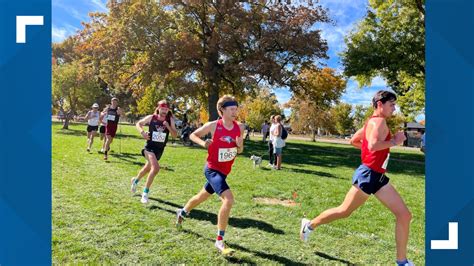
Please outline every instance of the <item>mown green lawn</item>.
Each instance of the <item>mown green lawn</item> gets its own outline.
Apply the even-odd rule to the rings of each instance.
[[[86,152],[85,124],[72,124],[69,130],[62,130],[61,125],[54,123],[52,128],[53,212],[53,263],[168,264],[211,264],[234,263],[265,264],[372,264],[393,265],[395,257],[394,216],[373,197],[350,217],[318,228],[306,244],[300,242],[298,235],[301,218],[305,215],[312,218],[325,209],[339,205],[351,185],[352,172],[360,163],[359,151],[350,146],[289,140],[284,150],[283,170],[276,171],[265,168],[254,169],[249,156],[266,154],[266,144],[256,140],[246,141],[244,154],[238,156],[228,180],[236,199],[226,234],[226,243],[237,251],[233,257],[223,257],[216,252],[214,246],[219,198],[215,196],[195,209],[184,223],[184,230],[179,231],[174,227],[175,217],[174,211],[200,190],[205,182],[202,172],[207,152],[200,148],[168,144],[160,163],[162,167],[150,191],[151,202],[146,206],[140,203],[140,195],[130,195],[130,178],[136,174],[145,161],[140,152],[144,143],[134,127],[122,125],[118,137],[112,145],[112,152],[108,163],[102,160],[98,138],[91,153]],[[420,152],[406,151],[393,151],[388,175],[413,213],[409,246],[409,258],[417,264],[424,265],[425,184],[424,156]],[[260,197],[292,200],[295,191],[297,206],[292,207],[257,203],[253,198]],[[269,163],[265,155],[263,165]],[[141,181],[140,192],[145,182]]]

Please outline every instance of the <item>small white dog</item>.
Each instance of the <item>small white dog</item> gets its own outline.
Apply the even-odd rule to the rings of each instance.
[[[249,158],[253,161],[253,165],[255,169],[257,165],[260,169],[262,161],[262,157],[257,156],[253,155]]]

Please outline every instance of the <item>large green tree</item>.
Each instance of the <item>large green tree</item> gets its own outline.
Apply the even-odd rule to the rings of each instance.
[[[67,129],[69,124],[69,120],[74,116],[89,109],[91,105],[103,96],[103,92],[94,78],[94,74],[91,68],[80,64],[80,63],[73,61],[73,62],[57,65],[53,65],[52,78],[52,99],[53,107],[62,111],[66,115],[63,128]]]
[[[348,134],[352,132],[354,127],[354,122],[353,118],[351,114],[352,110],[352,106],[350,104],[344,103],[340,103],[336,105],[331,109],[331,111],[332,116],[335,126],[335,128],[340,135],[344,135]]]
[[[395,133],[401,130],[404,130],[405,124],[406,126],[407,119],[403,114],[397,111],[390,117],[386,121],[389,128],[392,133]],[[373,116],[374,111],[374,107],[371,105],[364,107],[361,109],[364,110],[363,118],[361,122],[356,129],[357,130],[365,126],[366,121],[372,116]]]
[[[254,96],[250,96],[243,102],[241,112],[244,117],[242,117],[250,127],[256,130],[261,130],[261,127],[265,120],[269,121],[271,115],[281,115],[282,112],[275,94],[270,92],[269,88],[263,88],[258,95]]]
[[[346,36],[347,49],[342,54],[342,60],[345,75],[356,78],[360,86],[369,85],[372,79],[377,76],[382,76],[387,82],[388,86],[392,88],[399,96],[398,102],[404,115],[411,118],[425,111],[425,25],[424,21],[425,11],[425,5],[424,0],[369,0],[369,6],[365,18],[360,22],[355,30]]]
[[[318,69],[313,67],[302,69],[297,79],[293,84],[293,88],[294,94],[288,105],[292,110],[291,121],[293,129],[300,132],[310,132],[312,135],[312,140],[315,141],[315,136],[319,129],[323,129],[328,132],[334,132],[334,126],[331,122],[331,114],[330,110],[332,105],[336,104],[339,100],[346,87],[346,80],[333,69],[329,68]]]
[[[111,87],[123,87],[133,91],[133,95],[142,96],[152,83],[158,80],[165,84],[172,80],[177,84],[175,94],[179,96],[193,95],[206,103],[211,119],[217,118],[216,104],[219,97],[225,93],[230,93],[239,97],[259,87],[264,82],[270,85],[288,86],[300,72],[302,67],[318,63],[318,60],[327,58],[327,43],[322,38],[315,24],[329,22],[325,9],[318,5],[295,5],[270,1],[227,1],[217,0],[187,1],[122,1],[110,0],[108,4],[109,14],[98,13],[92,14],[92,21],[86,24],[80,36],[80,51],[98,71],[101,78]]]
[[[360,104],[354,107],[354,111],[353,118],[354,126],[355,130],[358,130],[364,126],[365,122],[367,117],[366,116],[368,107]],[[373,108],[372,111],[373,113]]]

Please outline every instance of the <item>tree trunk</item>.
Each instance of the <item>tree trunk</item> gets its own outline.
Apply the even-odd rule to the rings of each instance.
[[[312,132],[312,140],[311,138],[312,142],[316,142],[316,131],[314,130],[310,131]]]
[[[219,90],[218,86],[215,82],[211,82],[209,85],[208,92],[208,103],[209,117],[209,121],[212,121],[218,119],[219,115],[216,108],[219,97]]]
[[[221,78],[220,80],[219,74],[218,53],[216,48],[213,48],[209,54],[208,61],[207,77],[208,85],[208,101],[209,121],[217,120],[219,116],[216,106],[219,98],[219,89]]]
[[[70,120],[73,115],[73,111],[68,111],[70,112],[65,112],[65,115],[63,127],[62,129],[68,129]]]
[[[67,114],[64,119],[64,123],[62,129],[68,129],[69,123],[69,117]]]

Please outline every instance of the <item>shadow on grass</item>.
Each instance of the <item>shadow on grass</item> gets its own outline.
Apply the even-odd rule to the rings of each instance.
[[[274,228],[272,224],[266,223],[266,222],[248,218],[238,218],[230,217],[228,224],[234,227],[245,229],[248,228],[254,228],[271,233],[281,235],[286,233],[283,230]],[[217,215],[213,213],[208,212],[197,209],[191,211],[189,218],[190,218],[202,221],[208,221],[217,226]],[[156,198],[151,197],[148,199],[176,208],[182,208],[182,206],[171,202]],[[155,205],[150,207],[150,210],[159,209],[170,213],[174,215],[176,214],[174,210],[170,210]]]
[[[355,264],[345,260],[334,257],[331,256],[321,252],[316,251],[315,254],[316,255],[322,258],[333,261],[341,263],[348,265],[355,265]]]
[[[83,136],[87,136],[87,132],[85,127],[84,130],[72,129],[60,129],[55,131],[54,133],[57,134],[66,135]]]
[[[83,136],[87,136],[86,125],[84,124],[84,130],[72,128],[66,129],[58,129],[53,133],[57,134],[66,135]],[[137,134],[129,134],[121,132],[118,130],[115,137],[114,136],[114,140],[118,139],[122,139],[125,140],[129,138],[133,139],[142,140],[145,144],[145,141],[141,135]],[[174,139],[170,136],[167,143],[168,147],[170,146],[174,146],[192,148],[202,148],[197,145],[187,146],[185,146],[178,138]],[[97,131],[96,138],[99,137],[99,133]]]
[[[140,154],[142,153],[111,153],[110,156],[111,156],[132,165],[144,166],[145,162],[145,161],[144,157]],[[164,171],[175,172],[175,170],[170,166],[162,164],[160,164],[160,171]],[[120,162],[114,162],[117,163],[122,163]]]
[[[315,143],[289,142],[283,150],[283,166],[297,166],[299,169],[291,168],[296,172],[318,175],[327,177],[342,178],[346,177],[337,177],[328,173],[300,169],[307,166],[318,166],[332,168],[342,167],[340,166],[356,169],[360,164],[360,151],[348,145],[340,145],[321,143]],[[424,161],[424,155],[420,154],[400,153],[395,151],[391,153],[388,175],[391,173],[398,174],[414,175],[420,178],[424,179],[425,172]],[[252,155],[263,156],[264,164],[268,161],[268,148],[267,144],[260,141],[246,140],[243,154],[238,156],[248,158]],[[55,130],[55,134],[82,136],[86,136],[85,124],[83,129]],[[128,138],[133,138],[143,140],[139,135],[131,134],[120,134],[119,131],[115,139]],[[183,147],[179,141],[177,145],[173,145],[169,142],[168,147]],[[191,147],[184,147],[191,149],[203,149],[195,145]],[[136,162],[127,161],[136,165]],[[121,157],[126,161],[127,157]]]
[[[330,178],[342,179],[346,179],[346,178],[338,176],[336,176],[330,173],[320,171],[316,171],[307,169],[293,168],[282,168],[286,170],[286,169],[291,172],[300,173],[306,174],[313,175]]]
[[[118,159],[121,161],[127,162],[127,163],[140,166],[142,166],[146,163],[137,161],[141,157],[143,158],[141,154],[137,153],[115,153],[117,154],[113,154],[113,157]]]
[[[360,155],[360,150],[354,148],[350,146],[338,145],[334,145],[323,143],[313,143],[289,142],[283,149],[283,166],[287,165],[292,166],[304,167],[309,165],[314,166],[319,166],[333,168],[342,166],[355,169],[361,164]],[[391,153],[389,165],[389,173],[413,175],[424,176],[425,172],[424,161],[424,155],[419,154],[401,153],[395,151]],[[263,156],[264,164],[268,161],[268,145],[260,141],[246,140],[245,143],[245,149],[241,156],[248,158],[252,155]],[[318,173],[313,173],[310,171],[301,171],[305,173],[318,175]],[[322,172],[321,176],[334,177]]]
[[[260,251],[252,250],[243,246],[230,242],[225,241],[228,247],[241,251],[253,254],[255,256],[272,261],[276,263],[279,263],[287,265],[306,265],[304,264],[276,254],[272,254]],[[229,262],[238,263],[248,263],[255,264],[255,262],[246,259],[240,258],[239,259],[238,254],[231,257],[225,257]],[[195,232],[185,229],[182,232],[193,235],[200,238],[205,239],[213,243],[216,240],[209,238],[205,237]]]
[[[79,129],[75,129],[71,128],[67,129],[59,129],[54,132],[54,133],[59,134],[66,135],[83,136],[87,136],[86,126],[84,124],[84,128],[83,130]],[[119,131],[117,131],[115,136],[114,139],[118,139],[122,138],[124,139],[128,138],[132,138],[141,140],[145,140],[139,135],[122,133]],[[100,136],[99,135],[99,133],[97,131],[96,137]]]

